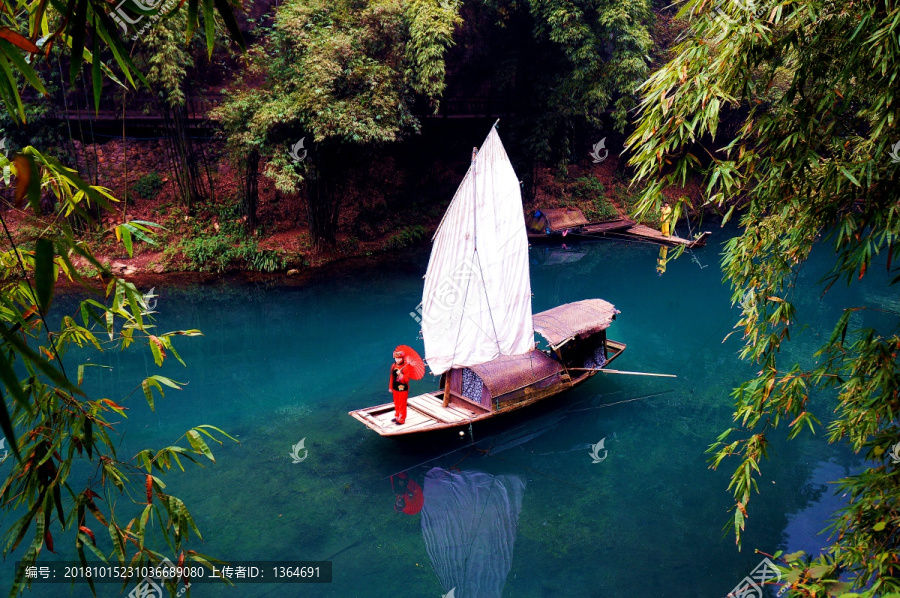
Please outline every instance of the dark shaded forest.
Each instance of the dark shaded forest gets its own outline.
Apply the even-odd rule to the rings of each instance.
[[[423,2],[392,18],[409,20],[390,33],[367,22],[351,22],[366,4],[350,2],[321,10],[337,15],[346,31],[384,37],[357,48],[342,48],[333,61],[352,70],[354,60],[379,61],[392,77],[376,98],[361,94],[353,82],[334,78],[304,85],[328,85],[347,111],[316,123],[299,113],[284,114],[278,124],[267,112],[287,101],[302,107],[292,63],[267,59],[297,51],[283,33],[297,17],[272,2],[256,1],[236,15],[247,53],[222,35],[210,56],[198,36],[185,48],[181,42],[183,24],[177,16],[155,24],[131,45],[136,66],[147,74],[147,85],[133,89],[110,77],[101,79],[98,102],[95,84],[82,72],[70,86],[66,56],[49,60],[37,70],[50,93],[25,92],[29,112],[27,122],[19,127],[7,116],[2,126],[8,152],[38,144],[120,200],[114,211],[97,214],[106,227],[133,220],[160,224],[159,243],[135,242],[133,256],[125,256],[100,234],[94,239],[101,254],[122,273],[231,270],[294,271],[348,257],[400,249],[430,236],[467,168],[470,154],[496,119],[521,182],[526,210],[566,206],[581,208],[589,219],[601,221],[633,212],[638,195],[629,185],[629,169],[621,155],[629,128],[623,114],[635,105],[634,87],[664,52],[679,26],[672,16],[641,1],[618,6],[608,17],[577,12],[561,21],[549,6],[541,10],[520,2],[444,2],[449,18],[428,13]],[[31,216],[12,211],[8,219],[24,241],[41,227]],[[414,39],[415,19],[407,16],[411,9],[444,26],[443,35],[422,27],[424,41]],[[405,115],[378,130],[368,119],[381,109]],[[602,139],[609,154],[601,164],[590,160],[591,147]],[[411,47],[418,43],[432,62],[410,63]],[[357,130],[333,131],[341,118],[355,119]],[[53,194],[45,192],[41,201],[47,214],[53,212]],[[696,188],[669,192],[700,198]],[[657,212],[641,217],[656,224]],[[12,205],[12,191],[6,190],[6,206]],[[269,121],[261,129],[253,119]]]

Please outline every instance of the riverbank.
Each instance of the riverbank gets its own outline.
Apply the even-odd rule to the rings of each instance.
[[[151,287],[167,281],[206,284],[225,275],[238,275],[249,281],[279,275],[302,284],[327,265],[329,270],[394,260],[399,252],[429,243],[468,165],[451,163],[438,164],[421,185],[400,193],[398,181],[409,177],[388,158],[383,168],[366,179],[373,190],[365,194],[351,187],[340,213],[335,244],[323,251],[315,251],[310,241],[304,199],[299,195],[282,194],[264,179],[260,180],[257,228],[249,231],[241,204],[239,178],[216,144],[209,145],[205,168],[213,185],[212,199],[186,206],[179,196],[174,178],[162,173],[168,166],[160,140],[142,142],[113,140],[101,145],[76,146],[79,172],[95,173],[92,181],[107,188],[120,200],[114,204],[115,212],[104,212],[100,218],[101,227],[85,236],[101,262],[107,264],[115,274]],[[539,208],[573,207],[581,210],[590,221],[600,221],[633,214],[640,193],[630,187],[616,156],[595,164],[589,160],[563,168],[540,166],[534,170],[534,197],[523,200],[526,213]],[[30,210],[9,209],[3,214],[17,244],[27,249],[47,223]],[[111,231],[125,221],[151,222],[156,225],[150,241],[135,239],[131,256]],[[684,194],[697,206],[702,196],[696,184],[685,188],[667,192],[671,201]],[[641,221],[654,227],[659,225],[659,212],[646,215]],[[89,276],[95,270],[84,260],[75,259],[76,266]]]

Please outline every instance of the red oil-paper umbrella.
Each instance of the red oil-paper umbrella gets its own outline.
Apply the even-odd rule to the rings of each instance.
[[[420,380],[424,376],[426,369],[425,362],[414,349],[405,345],[401,345],[396,347],[395,351],[402,351],[405,355],[406,363],[401,370],[413,380]]]

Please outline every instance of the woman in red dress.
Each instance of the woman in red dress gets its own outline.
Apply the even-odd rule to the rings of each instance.
[[[393,420],[399,425],[404,425],[407,413],[407,403],[409,387],[409,377],[404,371],[406,364],[406,357],[404,351],[398,351],[393,352],[394,362],[391,366],[389,387],[389,391],[392,393],[395,407],[395,416]]]

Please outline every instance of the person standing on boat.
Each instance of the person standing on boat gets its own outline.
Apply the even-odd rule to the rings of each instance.
[[[398,350],[393,352],[394,362],[391,366],[389,391],[392,393],[395,407],[395,415],[394,420],[397,424],[401,425],[405,423],[407,412],[407,403],[409,388],[409,377],[404,371],[406,364],[406,354],[402,351]]]

